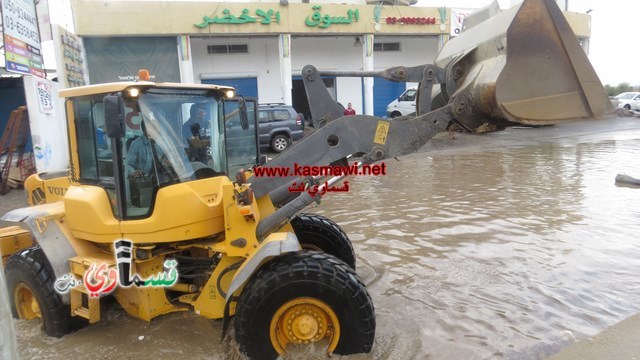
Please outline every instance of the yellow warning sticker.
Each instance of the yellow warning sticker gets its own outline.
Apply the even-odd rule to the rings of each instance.
[[[380,144],[383,145],[386,143],[388,132],[390,124],[389,122],[381,121],[379,121],[377,125],[376,132],[374,136],[374,143]]]

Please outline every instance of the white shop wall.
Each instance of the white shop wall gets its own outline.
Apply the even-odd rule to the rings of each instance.
[[[191,37],[191,46],[194,74],[196,82],[200,82],[203,75],[223,78],[240,77],[257,77],[259,102],[284,102],[281,80],[278,41],[278,37],[263,37],[249,38],[243,37],[213,38],[201,38]],[[330,36],[316,37],[292,36],[291,53],[292,76],[299,76],[303,67],[310,64],[321,70],[363,70],[363,48],[354,46],[355,36]],[[416,37],[379,37],[375,40],[387,42],[400,42],[401,52],[374,52],[374,70],[382,70],[397,65],[412,66],[432,63],[437,54],[437,38],[432,36]],[[364,109],[361,79],[357,78],[336,78],[337,101],[345,105],[350,101],[360,114]],[[248,44],[248,53],[232,54],[207,54],[207,45],[223,45],[226,44]]]
[[[319,70],[363,70],[362,51],[362,47],[354,47],[355,36],[346,36],[336,37],[332,36],[330,37],[294,37],[292,40],[292,73],[300,75],[302,68],[306,65],[313,65]],[[347,103],[351,102],[358,113],[361,114],[363,110],[362,82],[360,78],[349,78],[343,77],[336,79],[336,91],[337,101],[341,103],[346,107]]]
[[[191,37],[191,46],[195,81],[200,83],[203,75],[221,78],[246,77],[257,77],[259,99],[259,103],[276,102],[283,102],[283,93],[281,84],[278,41],[277,37],[243,38],[199,38]],[[230,54],[207,54],[207,45],[230,45],[233,44],[248,44],[248,53]]]
[[[399,38],[397,37],[386,37],[378,36],[375,41],[384,42],[400,42],[400,51],[378,52],[374,52],[374,66],[375,70],[382,70],[396,66],[405,66],[409,67],[427,64],[433,64],[438,52],[437,45],[437,38],[434,36],[412,37]],[[406,87],[414,86],[416,83],[409,83]]]
[[[355,36],[341,37],[300,37],[292,39],[292,66],[294,74],[299,73],[304,65],[311,64],[320,70],[363,70],[362,47],[354,46]],[[376,37],[376,41],[389,42],[400,42],[400,52],[374,52],[374,70],[382,70],[395,66],[414,66],[433,63],[438,51],[437,46],[437,38],[433,36],[407,37],[402,38],[396,37]],[[364,109],[361,79],[357,78],[336,78],[337,92],[337,101],[345,105],[350,101],[359,113]],[[410,83],[405,86],[410,87],[416,83]]]
[[[437,54],[437,38],[424,36],[410,38],[406,37],[402,38],[394,37],[376,37],[376,42],[389,43],[400,43],[400,51],[378,51],[374,52],[374,67],[377,71],[397,66],[403,66],[410,67],[428,64],[432,64]],[[387,116],[387,107],[389,103],[393,101],[408,88],[417,84],[417,82],[401,83],[397,83],[385,80],[377,77],[374,81],[373,95],[374,94],[373,105],[374,115],[382,117]]]

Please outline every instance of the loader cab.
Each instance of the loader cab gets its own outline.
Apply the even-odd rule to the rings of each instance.
[[[173,87],[159,86],[153,83],[134,83],[122,90],[107,93],[103,92],[68,97],[66,106],[69,122],[72,156],[71,183],[99,186],[106,191],[116,219],[137,219],[149,217],[153,210],[155,193],[160,189],[173,185],[234,174],[237,169],[254,166],[260,157],[256,130],[255,101],[246,101],[242,98],[233,98],[233,89],[218,89],[202,86],[189,87],[179,86]]]

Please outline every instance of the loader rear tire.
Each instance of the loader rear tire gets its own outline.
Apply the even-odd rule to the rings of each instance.
[[[356,258],[352,244],[347,235],[335,222],[323,216],[314,214],[302,214],[290,221],[292,226],[300,244],[303,249],[321,251],[332,255],[343,261],[353,269],[356,269]]]
[[[303,250],[302,252],[290,253],[275,258],[261,268],[243,290],[236,308],[235,323],[235,335],[241,351],[251,359],[274,359],[286,352],[295,344],[307,344],[329,338],[328,353],[343,354],[367,353],[371,351],[375,335],[375,313],[372,301],[365,287],[353,269],[343,262],[329,254]]]
[[[28,320],[40,318],[42,322],[42,328],[48,336],[61,337],[70,332],[72,323],[69,305],[64,304],[60,296],[54,288],[55,276],[51,266],[40,247],[32,247],[18,252],[11,256],[7,262],[5,270],[12,311],[15,318]]]

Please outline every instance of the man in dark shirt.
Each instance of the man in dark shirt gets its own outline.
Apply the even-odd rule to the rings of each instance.
[[[185,141],[185,146],[188,150],[188,156],[190,161],[198,161],[206,163],[206,152],[205,150],[208,145],[208,140],[204,139],[203,138],[207,128],[209,128],[209,121],[205,119],[207,111],[201,104],[193,104],[190,109],[190,118],[183,125],[182,132],[183,138]]]

